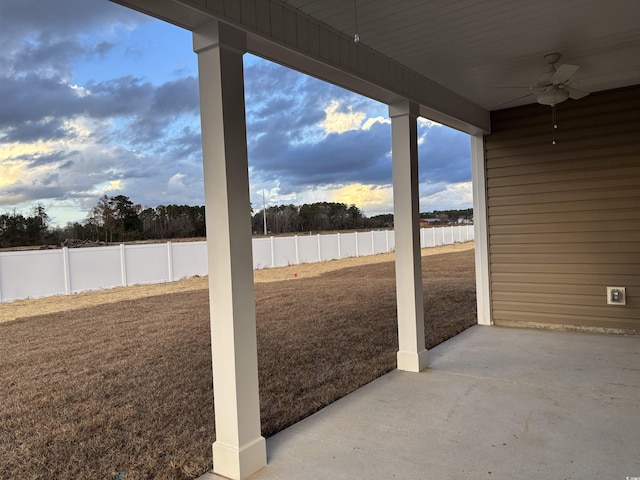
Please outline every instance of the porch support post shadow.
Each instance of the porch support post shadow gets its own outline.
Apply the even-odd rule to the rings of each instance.
[[[243,69],[243,55],[246,51],[246,34],[217,21],[213,21],[193,31],[194,50],[198,55],[199,83],[206,214],[210,313],[212,347],[216,440],[213,446],[214,473],[233,479],[243,479],[266,465],[266,441],[261,435],[259,400],[255,309],[245,113]]]
[[[397,356],[397,369],[414,372],[418,372],[428,367],[424,335],[424,315],[419,227],[418,153],[417,132],[417,119],[419,112],[419,105],[405,101],[388,106],[392,125],[392,160],[394,215],[397,305],[399,349]]]

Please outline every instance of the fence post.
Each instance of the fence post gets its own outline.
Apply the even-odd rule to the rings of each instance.
[[[299,251],[298,235],[294,235],[295,252],[295,256],[296,264],[300,264]]]
[[[122,286],[127,286],[127,278],[126,263],[126,259],[125,244],[122,243],[118,246],[120,246],[120,252],[121,274],[121,280]]]
[[[68,247],[62,247],[63,263],[63,271],[65,287],[65,294],[70,296],[71,292],[70,268],[69,257],[69,251]]]
[[[385,230],[386,252],[389,253],[390,251],[389,234],[389,229]]]
[[[371,230],[371,238],[372,254],[373,256],[376,252],[375,251],[375,243],[374,232],[375,231]]]
[[[272,268],[275,267],[275,252],[274,243],[275,241],[273,236],[271,236],[270,239],[271,260],[271,264]]]
[[[341,251],[340,238],[340,234],[341,233],[337,232],[337,245],[338,259],[341,259]]]
[[[318,261],[320,262],[322,261],[322,257],[321,244],[320,234],[317,234],[317,238],[318,256]]]
[[[358,233],[356,232],[354,232],[355,238],[355,257],[359,257],[359,246]]]
[[[169,283],[174,281],[173,266],[172,241],[169,241],[167,243],[167,252],[168,258],[167,256],[168,266],[168,279]]]

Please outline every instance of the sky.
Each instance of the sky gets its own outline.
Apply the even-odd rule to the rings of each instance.
[[[0,0],[0,212],[30,214],[35,204],[44,206],[53,226],[84,220],[101,196],[125,195],[143,207],[174,204],[202,205],[204,201],[196,60],[190,32],[104,0]],[[356,205],[368,216],[393,212],[391,177],[391,130],[387,106],[252,55],[244,55],[247,132],[251,201],[255,210],[262,208],[263,191],[267,205],[329,201]],[[420,211],[472,207],[470,145],[468,135],[419,118]]]

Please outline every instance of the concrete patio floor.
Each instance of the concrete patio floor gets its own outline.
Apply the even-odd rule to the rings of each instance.
[[[268,466],[251,476],[250,480],[333,479],[624,479],[640,476],[640,337],[475,326],[429,351],[430,368],[420,374],[393,371],[267,440]],[[220,477],[209,473],[200,479],[212,480]]]

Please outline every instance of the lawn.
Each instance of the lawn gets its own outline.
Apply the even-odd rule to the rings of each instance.
[[[196,477],[211,468],[211,445],[215,438],[207,291],[202,282],[197,289],[117,301],[0,322],[0,479],[183,479]],[[397,347],[394,264],[380,255],[376,263],[343,267],[337,262],[318,275],[304,274],[306,266],[256,273],[256,278],[272,275],[272,281],[262,279],[256,283],[257,336],[263,434],[268,437],[394,368]],[[425,289],[425,337],[428,349],[476,323],[473,249],[423,257],[423,274]]]

